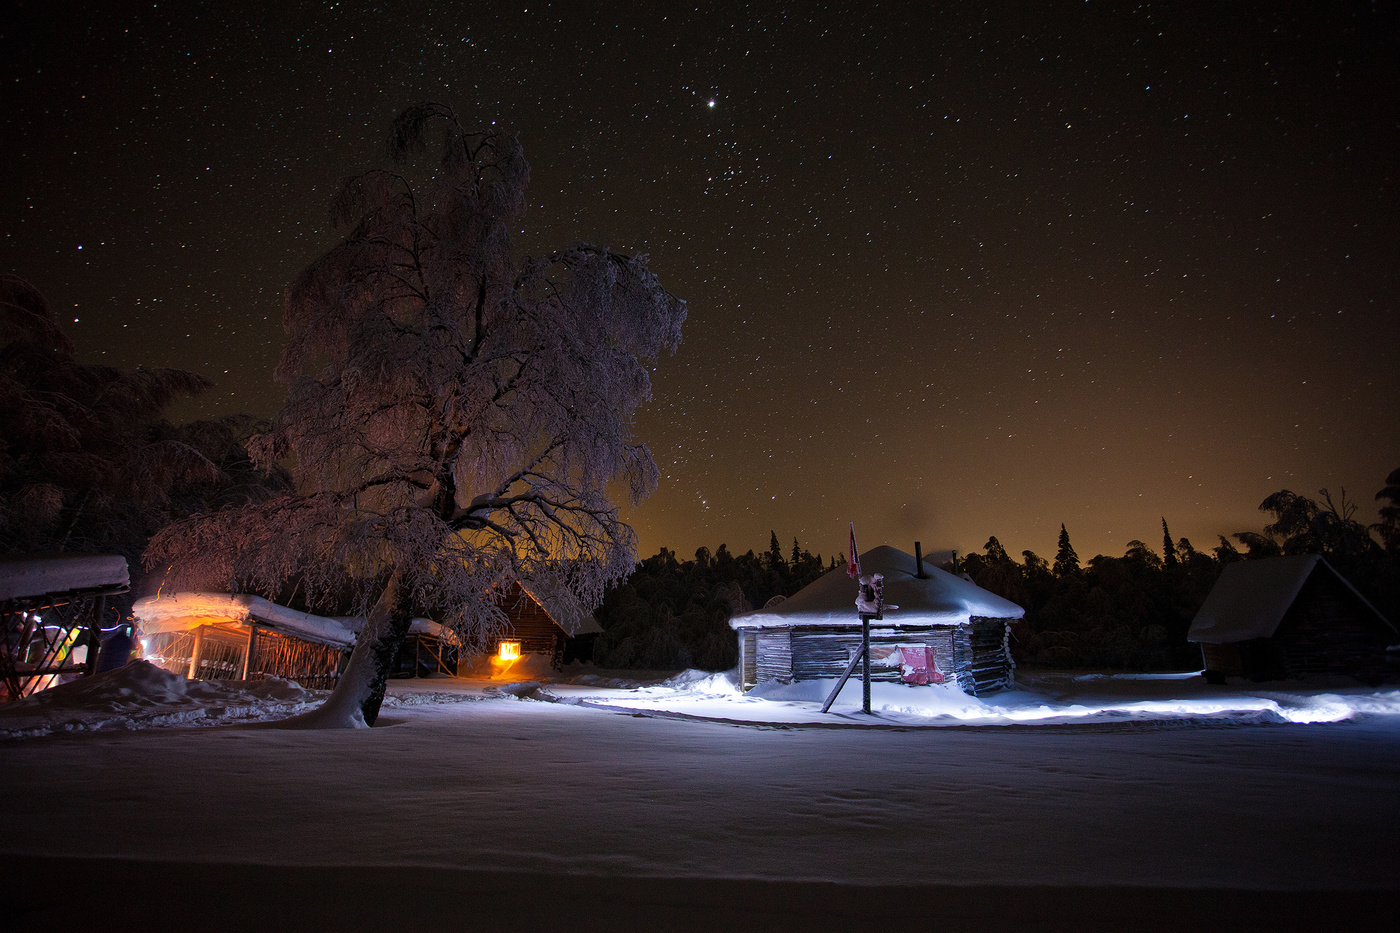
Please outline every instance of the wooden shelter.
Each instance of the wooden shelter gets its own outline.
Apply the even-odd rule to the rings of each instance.
[[[1219,681],[1230,675],[1256,681],[1296,678],[1316,674],[1346,674],[1371,683],[1396,679],[1400,672],[1400,631],[1318,554],[1249,560],[1227,565],[1191,624],[1187,639],[1201,646],[1207,678]]]
[[[196,679],[258,679],[275,676],[295,681],[305,687],[324,689],[334,687],[355,640],[354,632],[337,620],[292,610],[256,596],[207,593],[181,593],[140,599],[133,607],[144,657],[164,669]]]
[[[121,555],[17,555],[0,558],[0,700],[17,700],[69,678],[95,672],[102,636],[121,624],[108,598],[127,592],[129,584],[128,565]]]
[[[460,641],[451,629],[432,620],[424,618],[415,618],[412,622],[402,644],[397,658],[389,676],[394,677],[423,677],[438,674],[457,675]]]
[[[966,693],[980,697],[1011,685],[1014,665],[1009,649],[1010,623],[1023,617],[1024,609],[961,578],[926,564],[918,568],[915,557],[892,547],[878,546],[860,556],[861,571],[884,576],[884,618],[871,623],[871,680],[920,684],[954,682]],[[742,686],[746,691],[760,683],[840,678],[861,644],[861,624],[855,605],[858,583],[842,568],[830,571],[788,599],[733,618],[729,623],[738,634]]]

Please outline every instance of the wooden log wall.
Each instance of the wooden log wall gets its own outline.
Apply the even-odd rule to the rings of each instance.
[[[970,652],[968,668],[973,684],[972,695],[980,697],[1012,686],[1012,663],[1008,645],[1008,620],[974,617],[971,624],[963,629],[968,633]]]
[[[1241,647],[1237,644],[1206,644],[1201,645],[1204,669],[1209,672],[1227,676],[1244,676]]]
[[[1343,674],[1378,682],[1400,678],[1396,663],[1387,656],[1386,647],[1400,639],[1358,600],[1351,591],[1321,568],[1315,568],[1281,623],[1272,641],[1280,657],[1282,672],[1276,676],[1305,676],[1311,674]]]
[[[954,632],[953,638],[955,666],[954,670],[959,687],[967,694],[976,696],[976,683],[971,673],[973,651],[970,633],[967,627],[959,626]]]
[[[542,654],[551,657],[556,667],[561,666],[565,638],[564,633],[543,608],[524,590],[516,586],[501,604],[509,619],[512,633],[504,638],[520,640],[522,653]]]
[[[746,690],[757,685],[756,646],[756,634],[751,630],[742,630],[739,634],[739,644],[741,683],[741,689]]]
[[[921,645],[931,649],[937,670],[968,694],[982,696],[1012,685],[1010,656],[1006,644],[1006,620],[976,619],[971,626],[871,626],[871,648]],[[862,641],[860,630],[849,626],[806,626],[750,630],[740,632],[741,675],[746,689],[760,682],[827,679],[839,678]],[[872,666],[871,682],[902,682],[900,667]]]
[[[854,652],[861,644],[861,629],[845,626],[805,626],[794,631],[792,636],[793,676],[797,681],[840,677]],[[903,644],[924,646],[933,649],[938,670],[951,679],[954,668],[953,627],[877,627],[872,624],[871,647],[892,647]],[[900,669],[896,667],[871,667],[872,682],[901,682]]]
[[[756,678],[759,683],[767,682],[790,683],[794,678],[793,657],[792,630],[787,628],[759,630],[756,634]]]

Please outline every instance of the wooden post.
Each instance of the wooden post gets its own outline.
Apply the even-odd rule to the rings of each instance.
[[[862,646],[861,650],[862,658],[863,700],[862,711],[866,714],[870,714],[871,710],[870,650],[870,616],[862,612],[861,616],[862,626]]]
[[[254,653],[256,649],[257,635],[257,625],[250,620],[249,624],[250,628],[246,648],[244,661],[241,674],[241,680],[247,680],[250,672],[253,668],[252,663]]]
[[[101,644],[102,618],[105,611],[105,597],[98,597],[93,608],[93,613],[89,618],[89,625],[88,632],[89,636],[88,651],[85,661],[87,668],[86,674],[91,675],[96,673]]]
[[[195,631],[191,653],[191,657],[187,677],[192,680],[197,678],[199,664],[202,656],[202,652],[205,630],[206,626],[199,626]]]

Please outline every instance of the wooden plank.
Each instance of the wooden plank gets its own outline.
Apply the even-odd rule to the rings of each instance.
[[[746,691],[757,684],[756,651],[756,638],[754,632],[746,630],[740,633],[741,689]]]
[[[838,682],[827,698],[822,708],[821,713],[827,713],[842,689],[848,681],[856,666],[860,663],[865,655],[864,651],[858,649],[852,658]]]
[[[759,683],[774,681],[780,683],[790,683],[793,678],[792,634],[790,629],[759,630],[756,634],[756,676]]]

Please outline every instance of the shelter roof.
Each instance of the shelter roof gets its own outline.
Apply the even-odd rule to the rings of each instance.
[[[1188,632],[1188,642],[1213,644],[1228,644],[1273,636],[1309,578],[1316,572],[1328,574],[1349,590],[1367,610],[1394,632],[1394,626],[1320,555],[1296,555],[1247,560],[1227,565],[1195,617]]]
[[[916,576],[915,557],[891,546],[878,546],[859,556],[863,574],[884,574],[886,606],[882,625],[938,624],[953,625],[969,623],[972,617],[1020,619],[1025,609],[962,578],[924,563],[924,579]],[[829,572],[778,605],[734,617],[730,622],[732,628],[803,625],[860,625],[855,606],[858,584],[842,567]]]
[[[337,620],[287,608],[259,597],[245,594],[197,593],[177,593],[143,598],[134,604],[133,612],[145,634],[189,630],[212,622],[225,621],[240,623],[254,622],[269,629],[317,643],[347,648],[354,644],[356,634]]]
[[[107,589],[119,592],[125,590],[129,584],[129,574],[126,559],[119,555],[53,554],[49,555],[13,555],[0,557],[0,601],[82,590]]]

